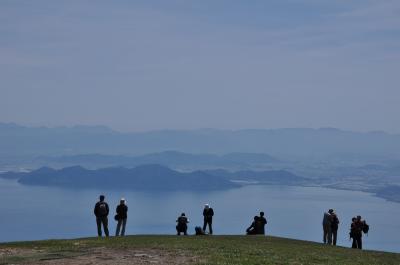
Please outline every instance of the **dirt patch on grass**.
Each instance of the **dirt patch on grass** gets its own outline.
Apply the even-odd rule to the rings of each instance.
[[[0,249],[0,257],[5,258],[14,256],[25,257],[29,257],[29,262],[24,260],[13,262],[4,262],[1,264],[16,264],[37,265],[41,264],[74,265],[81,264],[88,265],[92,264],[101,265],[110,264],[121,265],[136,264],[140,265],[145,264],[188,264],[197,263],[199,259],[183,252],[177,251],[176,252],[156,249],[117,249],[107,248],[97,248],[86,250],[78,254],[76,253],[44,253],[39,250],[4,249]]]

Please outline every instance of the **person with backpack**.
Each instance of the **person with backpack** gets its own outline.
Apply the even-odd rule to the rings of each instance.
[[[95,205],[94,210],[94,214],[96,217],[97,228],[98,232],[98,236],[101,237],[102,235],[101,225],[103,225],[104,232],[107,238],[109,235],[108,224],[108,220],[109,208],[108,204],[104,201],[105,197],[104,195],[100,195],[99,200]]]
[[[326,211],[323,216],[322,227],[323,225],[323,243],[326,244],[331,244],[332,242],[331,216],[331,214],[333,211],[333,209],[329,209],[327,213]]]
[[[256,223],[256,228],[257,234],[260,234],[265,235],[265,226],[267,223],[267,221],[265,217],[264,216],[264,212],[262,211],[261,210],[260,215]]]
[[[181,235],[179,234],[184,233],[184,235],[187,235],[187,224],[189,223],[189,219],[185,216],[185,213],[182,213],[180,217],[178,217],[176,221],[177,223],[176,229],[177,231],[177,235]]]
[[[119,222],[117,222],[116,232],[115,236],[120,236],[118,235],[124,236],[125,234],[125,230],[127,219],[128,206],[126,204],[126,200],[123,198],[121,198],[120,203],[116,208],[116,213],[115,220]],[[120,235],[120,230],[121,230],[121,234]],[[122,230],[121,228],[122,225]]]
[[[330,217],[331,219],[331,225],[332,243],[335,247],[336,246],[337,240],[337,235],[339,223],[339,218],[337,216],[336,212],[333,210]]]
[[[363,233],[368,234],[369,228],[369,226],[364,219],[363,221],[360,215],[358,216],[357,216],[355,221],[352,224],[351,230],[353,234],[353,243],[352,248],[355,248],[362,249],[362,235]]]
[[[204,221],[203,226],[203,231],[206,232],[206,228],[208,224],[209,230],[209,234],[212,235],[213,233],[212,225],[212,221],[214,214],[213,208],[210,207],[209,204],[205,204],[205,206],[203,212]]]

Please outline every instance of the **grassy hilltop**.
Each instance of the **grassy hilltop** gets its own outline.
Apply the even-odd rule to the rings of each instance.
[[[298,264],[349,264],[353,265],[362,264],[400,264],[400,254],[372,251],[362,251],[338,247],[325,246],[317,243],[273,237],[253,236],[205,236],[201,237],[191,236],[186,237],[166,236],[129,236],[124,238],[114,238],[104,239],[90,238],[70,240],[54,240],[10,243],[0,244],[0,264],[69,264],[195,264]]]

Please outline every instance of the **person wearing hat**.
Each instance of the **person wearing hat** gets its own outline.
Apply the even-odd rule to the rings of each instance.
[[[128,206],[126,204],[126,200],[123,198],[120,199],[120,203],[116,208],[116,213],[115,220],[118,221],[116,229],[116,234],[114,235],[119,236],[119,235],[124,236],[125,234],[125,230],[127,219]],[[122,225],[122,230],[121,228]],[[121,230],[121,235],[120,233]]]
[[[208,224],[209,230],[209,234],[213,234],[212,224],[212,220],[214,215],[214,211],[213,210],[209,205],[210,204],[205,204],[203,212],[204,221],[203,226],[203,231],[205,232]]]
[[[108,204],[104,201],[105,197],[104,195],[100,195],[99,200],[95,205],[94,210],[94,214],[96,217],[97,228],[98,232],[98,236],[101,237],[102,235],[101,225],[103,225],[104,232],[107,238],[109,235],[108,224],[108,220],[109,208]]]

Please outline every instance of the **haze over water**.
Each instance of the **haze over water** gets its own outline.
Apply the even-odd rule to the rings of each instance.
[[[348,247],[352,246],[348,235],[351,217],[360,214],[365,217],[370,226],[370,234],[363,238],[366,249],[400,252],[400,240],[396,231],[400,231],[400,204],[386,201],[363,192],[347,191],[309,187],[269,186],[249,186],[233,190],[204,193],[180,192],[151,193],[122,191],[87,190],[76,190],[41,187],[28,187],[9,180],[0,180],[0,211],[6,214],[0,220],[0,242],[56,238],[70,238],[96,236],[96,228],[93,208],[99,194],[104,193],[111,209],[109,218],[111,235],[115,232],[114,211],[120,197],[125,197],[129,206],[127,230],[127,234],[175,234],[175,219],[181,212],[185,212],[190,220],[189,233],[193,235],[195,226],[202,225],[202,208],[205,203],[210,203],[216,213],[214,220],[215,234],[244,234],[252,219],[261,210],[266,212],[268,223],[266,229],[267,236],[270,235],[322,242],[322,213],[329,208],[335,208],[341,221],[339,228],[338,245]]]

